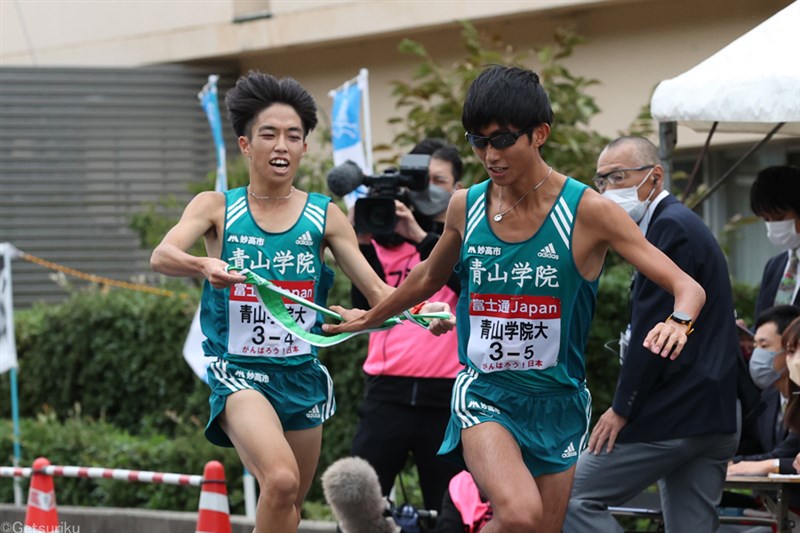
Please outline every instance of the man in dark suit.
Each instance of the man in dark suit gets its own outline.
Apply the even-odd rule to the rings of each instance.
[[[772,166],[759,172],[751,188],[751,211],[765,221],[767,228],[767,236],[773,244],[784,251],[769,259],[765,267],[756,304],[755,316],[759,316],[764,310],[775,305],[787,304],[800,305],[800,285],[797,281],[800,274],[800,168],[792,166]]]
[[[663,189],[663,172],[656,147],[645,138],[624,137],[611,142],[600,155],[595,183],[599,190],[626,209],[649,241],[704,287],[708,299],[698,317],[688,317],[673,308],[673,297],[656,283],[636,274],[632,288],[630,335],[612,406],[601,416],[593,430],[587,450],[579,460],[564,531],[582,533],[588,531],[623,531],[606,507],[622,505],[650,485],[658,481],[666,526],[671,531],[716,531],[718,524],[716,509],[721,496],[727,463],[737,447],[737,357],[741,357],[736,329],[731,286],[726,262],[718,243],[700,218]],[[645,333],[661,315],[680,322],[691,321],[696,329],[689,337],[681,357],[673,361],[651,356],[642,346]]]

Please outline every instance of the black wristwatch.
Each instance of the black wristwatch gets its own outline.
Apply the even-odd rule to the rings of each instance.
[[[683,325],[692,326],[692,320],[691,316],[686,313],[678,311],[674,311],[668,318],[668,319]]]

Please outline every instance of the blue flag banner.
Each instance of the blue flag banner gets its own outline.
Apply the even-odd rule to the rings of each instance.
[[[346,151],[361,150],[361,154],[352,154],[363,160],[363,149],[360,124],[361,116],[361,89],[356,83],[345,86],[335,94],[333,101],[333,124],[332,139],[334,154],[334,158],[341,158]]]
[[[218,100],[217,82],[220,76],[210,75],[206,84],[198,94],[199,100],[209,122],[215,146],[217,163],[215,189],[218,193],[227,191],[226,155],[222,130],[222,123]],[[206,358],[202,346],[205,339],[200,326],[200,309],[198,305],[183,348],[183,356],[195,374],[203,381],[207,381],[206,369],[212,358]]]
[[[372,174],[371,145],[369,122],[368,87],[368,71],[362,68],[358,76],[328,94],[333,98],[332,121],[332,133],[333,159],[334,165],[339,165],[348,160],[352,161],[358,165],[366,175]],[[367,190],[365,186],[361,186],[343,198],[350,209],[358,198],[366,196]]]
[[[217,172],[215,190],[219,192],[223,192],[227,190],[226,156],[222,129],[222,125],[218,99],[218,95],[217,82],[220,76],[214,75],[209,75],[207,83],[198,95],[198,97],[208,119],[211,129],[216,151],[217,159]]]

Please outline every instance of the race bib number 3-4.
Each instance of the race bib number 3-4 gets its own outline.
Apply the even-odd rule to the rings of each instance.
[[[286,357],[311,353],[310,344],[282,329],[260,300],[254,286],[250,284],[237,284],[230,288],[229,309],[229,324],[228,353],[237,355],[261,357]],[[284,303],[287,309],[299,326],[309,332],[316,321],[316,311],[292,302],[284,297]],[[274,284],[308,300],[314,301],[314,281],[308,281],[273,281]]]
[[[549,296],[478,294],[471,295],[469,315],[471,332],[468,347],[468,357],[482,372],[537,370],[553,367],[557,364],[559,351],[561,322],[561,307],[559,299]]]

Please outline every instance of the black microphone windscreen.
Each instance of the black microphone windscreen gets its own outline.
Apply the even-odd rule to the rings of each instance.
[[[358,165],[352,161],[348,160],[330,170],[327,176],[327,183],[328,187],[332,193],[338,196],[343,196],[351,192],[364,182],[364,176]]]
[[[347,457],[338,460],[331,464],[322,475],[321,479],[324,495],[338,521],[343,533],[395,533],[399,529],[384,517],[386,502],[383,497],[377,475],[373,467],[366,461],[358,457]]]

